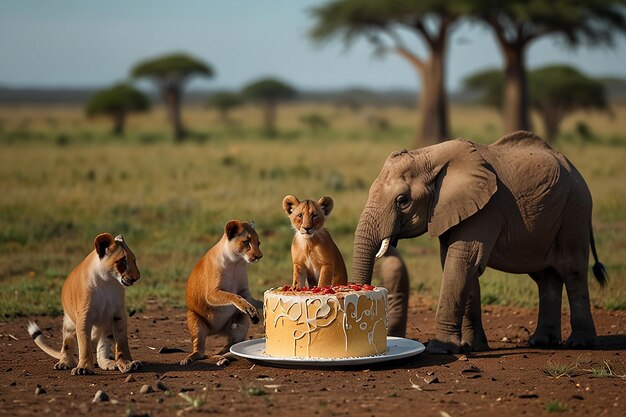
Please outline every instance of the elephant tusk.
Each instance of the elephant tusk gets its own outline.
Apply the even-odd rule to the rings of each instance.
[[[379,250],[375,256],[376,260],[377,259],[383,256],[387,251],[389,246],[390,240],[390,238],[385,238],[382,242]]]

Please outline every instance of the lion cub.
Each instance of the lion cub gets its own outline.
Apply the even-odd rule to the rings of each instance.
[[[194,268],[189,276],[186,289],[187,321],[193,344],[193,352],[181,361],[181,365],[186,365],[196,360],[205,359],[205,347],[206,337],[210,334],[223,334],[228,336],[228,343],[217,355],[219,365],[228,364],[229,350],[232,345],[245,339],[249,326],[248,315],[254,325],[260,321],[255,304],[260,306],[260,302],[254,299],[249,291],[246,267],[247,263],[255,263],[264,256],[259,248],[260,244],[258,235],[254,228],[253,224],[232,219],[226,225],[221,240],[209,250]]]
[[[321,198],[316,202],[309,200],[299,201],[295,196],[289,195],[284,198],[282,205],[283,209],[288,216],[295,231],[295,235],[292,243],[291,250],[293,265],[293,285],[299,287],[317,285],[321,287],[333,284],[347,284],[347,274],[345,264],[341,254],[324,225],[326,219],[329,215],[333,208],[333,199],[327,196]]]
[[[104,370],[120,370],[123,374],[141,368],[141,362],[132,360],[128,344],[124,289],[134,284],[140,277],[135,257],[121,235],[114,238],[111,234],[105,233],[97,236],[94,242],[95,249],[69,274],[62,288],[62,304],[64,312],[63,329],[63,346],[60,352],[48,346],[42,333],[37,324],[29,322],[28,331],[35,342],[45,353],[59,360],[53,367],[58,370],[71,369],[71,375],[85,375],[94,373],[92,342],[97,342],[97,365]],[[77,365],[74,356],[76,340],[78,344],[79,361]],[[115,356],[113,356],[113,347],[115,343]]]

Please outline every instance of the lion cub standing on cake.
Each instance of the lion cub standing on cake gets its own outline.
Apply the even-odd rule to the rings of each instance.
[[[64,313],[63,326],[63,346],[60,352],[48,346],[40,329],[33,321],[28,324],[28,331],[35,342],[45,353],[59,360],[53,367],[58,370],[72,369],[71,375],[85,375],[94,373],[92,342],[97,342],[97,365],[104,370],[119,370],[124,373],[139,369],[142,362],[132,360],[128,344],[124,288],[133,285],[140,277],[134,254],[129,248],[121,235],[114,238],[111,234],[105,233],[97,236],[94,242],[95,249],[77,266],[71,272],[64,283],[61,296]],[[76,340],[78,344],[79,361],[77,365],[74,356]],[[115,344],[115,357],[113,357],[113,348]]]
[[[344,261],[340,252],[329,233],[323,225],[333,208],[333,199],[327,196],[321,198],[316,202],[309,200],[299,201],[294,195],[289,195],[284,198],[282,205],[283,209],[290,219],[295,232],[294,238],[292,242],[291,250],[293,265],[293,286],[301,287],[306,286],[317,286],[321,287],[333,284],[347,284],[347,273]]]
[[[226,365],[230,358],[229,350],[232,345],[244,340],[249,328],[248,315],[254,324],[259,323],[259,316],[255,304],[262,304],[253,298],[249,291],[246,267],[247,263],[255,263],[264,256],[259,248],[260,244],[258,235],[254,228],[253,224],[236,220],[232,220],[227,223],[221,240],[208,251],[191,272],[186,286],[187,324],[192,338],[193,352],[180,362],[183,366],[197,360],[205,359],[205,344],[208,334],[223,334],[228,336],[228,343],[218,354],[218,365]]]

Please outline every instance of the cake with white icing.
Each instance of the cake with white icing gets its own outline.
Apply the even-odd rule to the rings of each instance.
[[[387,349],[387,290],[383,288],[357,284],[296,289],[288,286],[267,290],[264,294],[264,309],[266,342],[265,346],[267,355],[276,357],[329,358],[361,357],[384,354]]]

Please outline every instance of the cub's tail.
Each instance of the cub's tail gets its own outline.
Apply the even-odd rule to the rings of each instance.
[[[592,268],[593,273],[601,287],[605,287],[608,279],[608,273],[605,268],[603,264],[599,261],[595,245],[594,237],[592,228],[590,226],[590,241],[591,251],[595,262]]]
[[[61,359],[61,352],[54,349],[48,345],[47,345],[45,337],[37,324],[33,322],[29,322],[27,329],[37,346],[41,349],[47,354],[51,356],[56,359]]]

